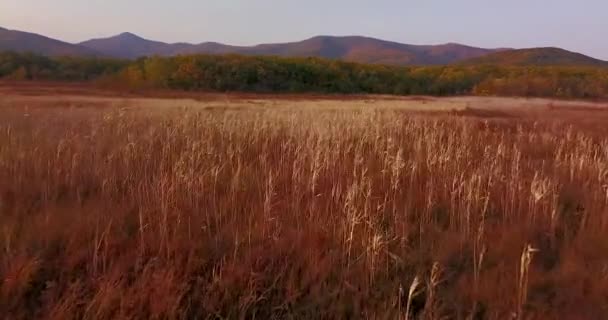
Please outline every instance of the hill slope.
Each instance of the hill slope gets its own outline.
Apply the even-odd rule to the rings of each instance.
[[[137,58],[142,56],[157,55],[172,55],[177,45],[171,45],[166,43],[144,39],[132,33],[125,32],[109,38],[93,39],[80,43],[79,45],[102,53],[110,56],[124,58]]]
[[[485,55],[495,50],[470,47],[458,44],[432,45],[411,45],[358,36],[337,37],[327,36],[320,36],[298,42],[278,44],[271,44],[259,45],[246,50],[245,53],[260,54],[268,54],[284,56],[312,56],[336,59],[341,59],[358,62],[403,65],[410,65],[447,64],[462,60]]]
[[[309,56],[346,60],[358,62],[401,65],[432,64],[448,64],[493,53],[498,50],[471,47],[458,44],[430,45],[411,45],[358,36],[337,37],[331,36],[320,36],[297,42],[264,44],[249,47],[243,46],[232,46],[219,43],[210,42],[198,44],[178,43],[172,44],[148,40],[129,33],[124,33],[113,37],[84,41],[81,45],[108,55],[124,58],[135,58],[147,55],[170,55],[199,53],[214,54],[236,53],[250,55],[270,55],[304,57]]]
[[[88,48],[64,42],[46,37],[38,34],[13,30],[9,30],[4,28],[0,28],[0,51],[32,52],[43,55],[52,56],[60,56],[64,55],[79,56],[89,56],[98,55],[96,52]]]
[[[0,27],[0,51],[32,52],[43,55],[52,56],[68,55],[77,56],[104,56],[133,59],[138,57],[155,55],[166,56],[185,54],[223,54],[232,53],[248,55],[268,55],[302,57],[318,57],[351,61],[356,62],[395,65],[444,65],[456,63],[469,64],[525,65],[565,65],[588,66],[607,66],[608,62],[558,48],[506,49],[485,49],[453,43],[437,45],[412,45],[359,36],[319,36],[296,42],[265,44],[250,46],[233,46],[215,42],[207,42],[198,44],[182,43],[167,43],[145,39],[129,32],[106,38],[93,39],[77,44],[72,44],[33,33],[5,29]]]
[[[525,66],[537,66],[560,65],[583,66],[608,66],[608,62],[593,58],[579,53],[573,52],[558,48],[552,47],[538,48],[511,50],[493,53],[488,55],[464,61],[465,64],[487,64],[502,65]]]

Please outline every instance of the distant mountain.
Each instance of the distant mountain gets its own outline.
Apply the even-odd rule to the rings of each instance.
[[[92,56],[99,54],[88,48],[64,42],[46,37],[38,34],[13,30],[9,30],[4,28],[0,28],[0,51],[32,52],[43,55],[54,56],[61,56],[65,55],[72,56]]]
[[[544,66],[551,65],[592,66],[608,66],[608,62],[593,58],[579,53],[573,52],[558,48],[552,47],[536,48],[511,50],[493,53],[480,57],[464,61],[465,64],[489,64],[500,65],[529,66],[540,65]]]
[[[123,33],[114,37],[85,41],[78,45],[112,56],[124,58],[136,58],[141,56],[160,55],[164,56],[199,53],[216,54],[235,53],[249,55],[269,55],[302,57],[309,56],[346,60],[357,62],[402,65],[412,65],[447,64],[463,60],[482,56],[498,50],[477,48],[458,44],[430,45],[411,45],[358,36],[337,37],[331,36],[320,36],[297,42],[266,44],[251,46],[233,46],[212,42],[198,44],[178,43],[172,44],[144,39],[131,33]]]
[[[166,43],[144,39],[131,33],[126,32],[113,37],[100,39],[92,39],[78,44],[79,45],[104,54],[110,56],[125,58],[137,58],[142,56],[155,55],[170,55],[173,49],[172,45]]]
[[[268,54],[284,56],[315,56],[334,59],[341,59],[357,62],[402,65],[426,65],[447,64],[466,59],[482,56],[496,51],[489,49],[476,48],[457,44],[431,45],[413,45],[387,41],[367,37],[355,36],[340,37],[324,36],[318,36],[304,41],[291,43],[259,45],[248,49],[242,53],[259,54]]]
[[[107,38],[92,39],[78,44],[71,44],[33,33],[5,29],[0,27],[0,51],[32,52],[52,56],[68,55],[77,56],[103,56],[132,59],[151,55],[170,56],[185,54],[221,54],[234,53],[248,55],[268,55],[302,57],[319,57],[365,63],[396,65],[444,65],[457,63],[468,64],[531,65],[586,65],[593,66],[608,65],[607,62],[576,53],[557,48],[509,49],[485,49],[453,43],[437,45],[412,45],[359,36],[319,36],[297,42],[266,44],[251,46],[234,46],[213,42],[207,42],[198,44],[182,43],[171,43],[149,40],[128,32]]]

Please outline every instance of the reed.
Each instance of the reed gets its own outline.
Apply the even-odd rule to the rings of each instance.
[[[584,116],[559,115],[544,119],[525,114],[506,118],[485,118],[474,115],[410,112],[393,108],[335,107],[294,108],[275,104],[237,108],[223,102],[215,108],[173,108],[118,105],[106,108],[84,107],[76,109],[40,105],[26,109],[20,105],[0,108],[0,314],[7,318],[141,318],[174,319],[209,318],[312,318],[507,319],[514,313],[518,318],[587,318],[606,313],[608,284],[606,253],[608,238],[608,132],[604,119],[587,110]]]

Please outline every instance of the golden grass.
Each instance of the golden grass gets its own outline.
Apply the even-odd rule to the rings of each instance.
[[[573,118],[572,110],[541,119],[535,112],[509,117],[490,117],[471,108],[459,113],[413,113],[377,102],[327,107],[328,102],[267,102],[232,107],[220,101],[211,106],[168,107],[116,102],[99,107],[39,103],[26,105],[4,100],[0,112],[0,312],[10,319],[42,318],[77,319],[153,318],[160,319],[252,318],[501,319],[599,318],[608,313],[608,133],[603,116],[588,110]]]

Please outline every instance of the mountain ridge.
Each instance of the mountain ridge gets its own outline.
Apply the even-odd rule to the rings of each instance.
[[[534,48],[514,49],[512,50],[492,53],[487,55],[463,61],[462,64],[487,64],[496,65],[519,66],[548,66],[552,65],[581,66],[608,66],[608,61],[598,59],[575,52],[556,47],[538,47]]]
[[[452,43],[436,45],[413,45],[362,36],[334,36],[322,35],[313,37],[300,41],[277,43],[267,43],[250,46],[237,46],[214,42],[204,42],[195,44],[187,43],[170,43],[148,40],[130,33],[126,32],[110,37],[93,39],[79,43],[79,45],[116,57],[129,58],[136,58],[142,56],[156,55],[167,56],[183,54],[204,53],[216,54],[235,53],[249,55],[269,55],[302,57],[311,56],[335,59],[341,59],[356,62],[403,65],[422,64],[448,64],[460,60],[473,58],[497,51],[502,49],[487,49]]]
[[[8,29],[0,27],[0,51],[7,51],[30,52],[39,54],[56,56],[63,55],[88,56],[96,56],[101,54],[88,48],[73,44],[58,40],[42,35],[34,33]]]
[[[434,45],[415,45],[357,35],[343,36],[320,35],[299,41],[276,43],[266,43],[249,46],[237,46],[214,42],[189,43],[185,42],[170,43],[147,39],[131,32],[123,32],[114,36],[95,38],[74,44],[54,39],[35,33],[7,29],[0,27],[0,51],[32,52],[52,56],[66,55],[85,56],[98,56],[129,59],[134,59],[145,56],[169,56],[193,54],[224,54],[265,55],[291,57],[317,57],[363,63],[395,65],[501,64],[506,65],[608,65],[608,62],[581,54],[554,47],[522,49],[498,48],[482,48],[451,42]]]

